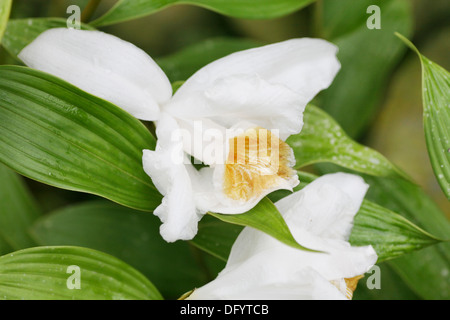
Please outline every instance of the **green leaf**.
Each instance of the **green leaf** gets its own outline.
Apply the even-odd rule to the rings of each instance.
[[[368,199],[392,210],[400,213],[406,218],[410,220],[414,223],[439,237],[446,238],[450,233],[450,223],[445,215],[433,201],[419,186],[411,182],[402,179],[388,178],[380,178],[371,176],[363,175],[363,178],[371,185],[367,195]],[[450,251],[448,255],[450,259]]]
[[[200,249],[226,262],[228,259],[231,248],[232,245],[243,228],[243,226],[227,223],[225,222],[207,215],[199,223],[198,228],[198,232],[194,239],[190,242]]]
[[[431,164],[436,177],[440,186],[446,196],[450,201],[450,107],[449,103],[450,99],[450,75],[448,71],[420,54],[418,50],[411,42],[401,35],[397,34],[400,39],[414,51],[416,52],[421,62],[422,71],[423,109],[423,117],[426,142]]]
[[[256,47],[261,45],[261,43],[249,39],[231,38],[217,38],[213,39],[209,39],[189,46],[175,53],[156,60],[158,64],[164,71],[172,83],[173,82],[186,80],[192,75],[207,64],[232,53]]]
[[[10,245],[12,249],[17,250],[33,246],[36,244],[29,235],[28,230],[31,225],[40,215],[40,211],[33,197],[25,185],[21,177],[0,163],[0,236]]]
[[[59,188],[95,194],[132,208],[151,211],[160,204],[161,196],[145,173],[142,167],[142,149],[153,149],[156,141],[141,122],[115,105],[91,95],[53,76],[29,68],[14,66],[0,66],[0,161],[19,173],[30,178]]]
[[[2,0],[0,4],[0,43],[2,42],[2,38],[4,34],[9,17],[12,4],[12,0]]]
[[[342,65],[341,69],[330,87],[321,93],[318,105],[330,114],[343,128],[352,137],[359,137],[371,122],[376,114],[387,82],[393,70],[405,51],[394,35],[395,31],[410,35],[412,28],[412,15],[409,0],[381,0],[377,1],[369,0],[324,0],[322,6],[319,7],[319,25],[320,29],[319,37],[323,37],[337,45],[339,49],[338,58]],[[371,4],[379,6],[381,13],[381,29],[369,29],[366,24],[370,16],[366,11]]]
[[[442,241],[421,229],[400,215],[365,199],[357,215],[355,216],[353,229],[349,240],[352,245],[359,246],[372,245],[378,255],[378,262],[384,261],[438,243]]]
[[[308,105],[304,113],[304,124],[301,133],[289,137],[286,142],[292,147],[296,160],[296,166],[299,168],[312,164],[322,162],[330,162],[356,171],[378,176],[400,176],[405,177],[404,173],[376,151],[360,144],[351,139],[342,129],[336,121],[324,111],[312,105]]]
[[[99,200],[72,205],[48,214],[37,220],[31,229],[31,233],[39,245],[46,245],[50,246],[65,245],[86,247],[104,252],[113,255],[138,270],[155,284],[159,288],[162,295],[168,299],[176,299],[189,290],[205,283],[210,279],[199,264],[190,245],[185,241],[178,241],[174,243],[166,243],[159,234],[160,221],[157,217],[103,200]]]
[[[290,246],[303,250],[310,251],[315,251],[304,247],[297,243],[297,242],[292,235],[286,223],[276,207],[268,198],[263,198],[253,209],[241,214],[221,214],[209,212],[207,213],[214,217],[225,222],[242,226],[248,226],[264,232],[269,235]]]
[[[21,50],[35,39],[38,35],[47,30],[53,28],[67,28],[67,20],[62,18],[28,18],[26,19],[11,19],[7,25],[2,45],[12,56],[19,60],[17,56]],[[93,30],[94,28],[86,24],[81,24],[81,29]]]
[[[296,11],[315,1],[313,0],[120,0],[105,14],[90,24],[97,26],[103,26],[138,18],[152,14],[169,6],[176,5],[186,4],[199,6],[216,12],[225,15],[238,18],[251,19],[271,19],[283,16]]]
[[[14,300],[22,299],[27,300],[144,300],[153,300],[162,299],[161,295],[151,282],[140,273],[128,265],[113,256],[94,250],[80,247],[60,246],[62,247],[38,247],[22,250],[0,257],[0,298]],[[73,287],[78,282],[73,278],[78,278],[80,287]],[[71,266],[79,269],[74,270]]]
[[[446,256],[446,252],[450,252],[450,243],[442,243],[422,250],[405,255],[388,262],[389,264],[396,272],[415,293],[424,299],[433,300],[450,300],[450,280],[449,276],[450,268],[450,264],[449,260]]]

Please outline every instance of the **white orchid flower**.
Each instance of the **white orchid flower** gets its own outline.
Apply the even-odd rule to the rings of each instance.
[[[376,263],[377,255],[372,246],[352,247],[348,241],[353,224],[353,220],[362,202],[368,186],[361,177],[343,173],[323,175],[302,189],[280,200],[276,204],[297,242],[304,246],[321,252],[302,251],[284,244],[262,232],[248,227],[244,228],[233,245],[227,264],[215,280],[193,291],[187,298],[200,300],[213,299],[316,299],[320,300],[337,299],[351,299],[358,280]]]
[[[303,112],[306,105],[317,93],[330,85],[340,67],[336,57],[337,47],[323,40],[306,38],[295,39],[235,53],[207,65],[190,77],[173,96],[171,84],[162,70],[145,52],[133,45],[114,36],[101,32],[57,28],[45,31],[20,52],[19,56],[28,66],[57,76],[92,94],[114,103],[139,119],[156,122],[158,143],[155,151],[143,150],[143,168],[164,197],[163,202],[154,212],[162,221],[161,234],[166,241],[194,238],[198,221],[206,211],[230,214],[242,213],[249,210],[268,193],[278,189],[291,189],[298,184],[298,177],[292,167],[295,162],[291,148],[284,141],[289,135],[299,133],[303,124]],[[207,166],[196,171],[190,161],[190,155]],[[248,157],[254,148],[265,156]]]

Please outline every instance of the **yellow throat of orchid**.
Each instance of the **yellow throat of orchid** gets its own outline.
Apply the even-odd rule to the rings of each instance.
[[[341,291],[341,293],[345,295],[345,296],[348,300],[352,300],[354,291],[355,291],[358,283],[360,279],[361,279],[365,276],[363,275],[359,275],[351,278],[344,278],[343,281],[334,280],[330,281],[337,289]]]
[[[364,276],[365,275],[360,275],[350,278],[346,278],[344,279],[346,284],[346,290],[345,294],[348,299],[351,300],[353,296],[354,291],[355,291],[359,280],[363,278]]]
[[[269,130],[258,127],[246,130],[243,134],[229,139],[229,151],[225,166],[224,181],[224,193],[230,198],[234,200],[249,200],[260,195],[265,191],[272,189],[280,184],[282,180],[287,180],[297,173],[291,168],[295,162],[292,149],[288,145]]]

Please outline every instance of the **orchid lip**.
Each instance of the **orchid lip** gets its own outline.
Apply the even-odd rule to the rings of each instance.
[[[265,191],[274,187],[279,183],[280,179],[287,180],[296,175],[296,171],[291,168],[294,162],[292,149],[269,130],[261,128],[253,128],[247,130],[241,135],[235,137],[229,140],[229,151],[227,160],[225,166],[223,191],[226,195],[234,200],[242,200],[247,201],[262,194]]]

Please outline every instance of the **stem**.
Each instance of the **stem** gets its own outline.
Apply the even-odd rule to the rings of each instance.
[[[188,241],[189,248],[195,260],[199,266],[201,270],[202,270],[205,277],[208,282],[214,279],[209,268],[206,263],[204,259],[203,252],[196,247],[190,243]]]
[[[97,8],[101,0],[90,0],[86,6],[83,10],[81,14],[81,22],[85,22],[89,21]]]
[[[412,50],[420,57],[421,57],[421,55],[417,48],[411,41],[401,34],[397,32],[394,32],[394,33],[399,39],[403,41],[403,43],[409,47]]]
[[[317,0],[313,8],[314,11],[313,16],[313,33],[315,37],[324,38],[325,38],[325,36],[323,30],[323,7],[324,5],[322,0]]]

